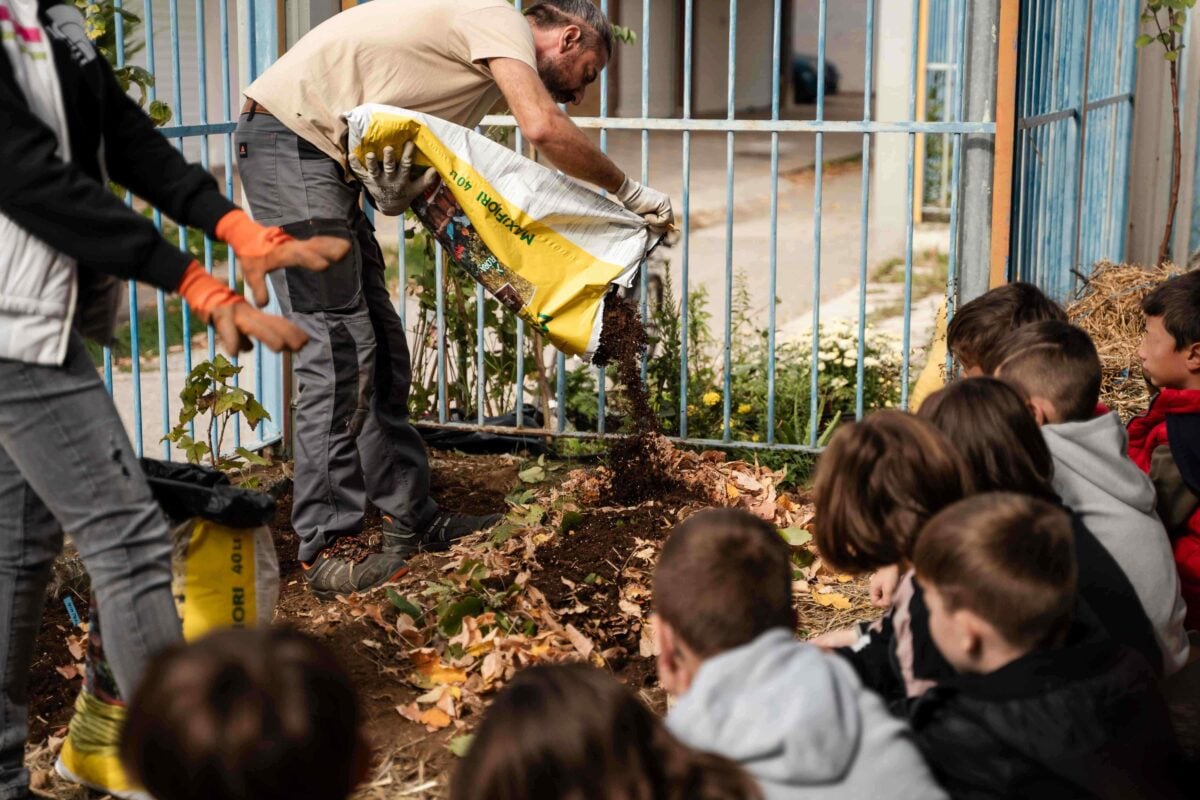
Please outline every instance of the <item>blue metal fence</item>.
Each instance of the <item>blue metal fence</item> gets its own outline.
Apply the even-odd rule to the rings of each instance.
[[[901,403],[906,405],[910,370],[913,257],[913,206],[917,134],[948,136],[950,149],[958,148],[962,133],[995,133],[992,121],[963,121],[963,85],[951,83],[946,92],[947,108],[940,120],[916,120],[915,92],[910,99],[907,121],[879,121],[872,116],[872,92],[879,0],[865,2],[865,87],[862,120],[826,120],[825,74],[828,0],[820,0],[816,22],[818,33],[817,97],[815,119],[787,119],[782,112],[781,62],[785,19],[782,0],[774,0],[771,40],[764,43],[774,55],[769,119],[737,114],[738,0],[728,0],[727,77],[726,113],[724,119],[697,119],[692,115],[693,39],[696,16],[695,0],[683,0],[683,81],[682,114],[678,117],[650,117],[648,59],[655,33],[650,30],[650,1],[643,0],[640,26],[635,26],[642,46],[641,118],[615,118],[607,116],[608,72],[602,77],[600,116],[574,118],[579,127],[600,130],[602,147],[608,131],[620,130],[641,132],[641,179],[649,182],[649,132],[678,132],[680,136],[683,188],[678,209],[680,215],[681,335],[679,423],[676,440],[695,445],[802,451],[817,450],[822,431],[818,354],[821,347],[821,248],[824,137],[829,134],[860,134],[863,140],[862,160],[860,277],[855,402],[856,417],[864,413],[864,348],[867,311],[868,235],[871,196],[870,173],[872,140],[879,135],[904,135],[908,140],[907,173],[908,220],[905,253],[904,329],[902,338]],[[763,442],[734,438],[731,426],[734,405],[731,327],[735,285],[734,262],[734,154],[737,135],[769,132],[771,165],[769,293],[774,298],[779,279],[777,243],[780,218],[778,179],[781,137],[802,133],[814,134],[813,272],[808,441],[784,444],[776,440],[775,421],[777,410],[776,304],[767,299],[766,362],[766,436]],[[726,140],[725,268],[721,299],[725,333],[722,347],[721,438],[698,438],[689,431],[688,385],[693,376],[689,367],[689,296],[693,287],[690,280],[692,134],[703,132],[724,132]],[[947,61],[961,75],[967,0],[944,0],[951,5],[956,34],[947,34]],[[595,431],[568,430],[561,414],[566,402],[560,357],[556,401],[560,413],[547,434],[588,439],[604,435],[602,410]],[[910,85],[915,86],[919,57],[916,37],[919,3],[911,2],[913,39],[908,49]],[[512,116],[485,117],[484,125],[516,126]],[[955,166],[947,177],[950,197],[957,193],[958,170]],[[958,205],[950,203],[952,238],[958,230]],[[950,279],[957,273],[957,253],[951,249]],[[783,224],[806,224],[804,220],[783,218]],[[643,270],[643,315],[646,310],[645,274]],[[598,371],[600,391],[604,391],[603,371]],[[447,415],[444,406],[438,416],[444,421]]]
[[[1060,299],[1072,297],[1081,277],[1087,277],[1093,264],[1101,259],[1122,260],[1125,250],[1129,189],[1128,184],[1139,4],[1125,0],[1021,0],[1017,104],[1017,133],[1014,157],[1013,212],[1009,273],[1012,278],[1031,281]]]
[[[164,72],[158,60],[161,33],[156,11],[160,12],[164,0],[143,0],[123,6],[142,19],[144,66],[157,80],[147,89],[150,102],[158,98],[160,87],[169,80],[171,120],[161,132],[180,149],[193,142],[203,166],[210,168],[210,146],[215,136],[223,150],[223,175],[225,196],[235,200],[232,136],[239,97],[230,91],[235,62],[245,63],[251,80],[277,57],[276,4],[262,0],[248,0],[237,5],[242,17],[242,30],[254,32],[243,41],[240,54],[231,49],[233,20],[230,11],[233,0],[194,0],[193,16],[184,20],[178,0],[167,0],[169,65]],[[103,349],[104,379],[110,392],[127,391],[132,408],[131,431],[137,452],[172,457],[171,443],[157,440],[143,425],[148,387],[142,361],[157,362],[157,389],[161,437],[174,427],[184,379],[193,367],[192,336],[199,331],[186,303],[176,311],[162,290],[156,291],[154,312],[157,331],[157,358],[144,356],[139,325],[147,308],[140,305],[137,283],[129,281],[130,360],[128,389],[110,348]],[[254,375],[254,393],[272,417],[258,424],[251,441],[243,442],[241,420],[232,425],[232,440],[225,446],[258,448],[278,441],[283,433],[284,399],[281,357],[256,347],[248,360]],[[222,114],[216,122],[209,120],[207,25],[215,5],[218,27]],[[182,337],[180,374],[172,374],[170,332],[173,314],[178,314]],[[116,14],[117,67],[126,65],[124,19]],[[195,28],[195,62],[185,60],[180,50],[188,24]],[[198,259],[211,274],[215,265],[213,242],[205,237]],[[195,74],[195,104],[188,103],[183,82]],[[230,287],[237,286],[237,268],[231,253],[227,276]],[[207,358],[215,356],[215,339],[210,326],[207,339]],[[188,228],[178,227],[179,247],[187,248]],[[163,217],[157,210],[153,212],[154,223],[162,229]]]
[[[640,179],[653,184],[657,176],[650,174],[650,134],[678,136],[683,193],[677,199],[681,232],[676,251],[681,282],[680,393],[676,439],[692,444],[809,451],[818,447],[821,432],[818,352],[822,344],[821,322],[823,194],[825,136],[840,134],[861,135],[861,247],[855,256],[860,281],[854,415],[859,416],[867,409],[864,394],[866,355],[867,279],[873,258],[868,249],[873,144],[881,137],[905,137],[907,144],[907,217],[905,254],[902,402],[907,403],[912,342],[909,314],[913,297],[913,210],[917,136],[944,137],[949,154],[959,150],[962,134],[994,134],[991,120],[963,120],[964,81],[946,81],[946,107],[937,120],[916,120],[915,92],[904,120],[880,120],[874,115],[872,98],[877,37],[887,34],[877,24],[882,0],[865,2],[865,89],[861,119],[827,119],[825,83],[827,0],[818,3],[818,88],[814,119],[798,118],[785,107],[785,16],[784,0],[772,0],[770,40],[752,44],[772,48],[772,70],[769,114],[739,113],[737,59],[739,17],[756,9],[728,0],[726,113],[723,118],[697,118],[693,113],[694,44],[698,20],[695,0],[677,0],[683,30],[681,114],[668,117],[650,115],[650,58],[656,42],[676,40],[678,30],[651,30],[651,0],[642,0],[640,21],[621,20],[637,30],[641,54],[640,117],[611,117],[610,71],[601,77],[599,115],[575,118],[581,128],[598,131],[602,150],[607,148],[610,131],[640,132]],[[776,303],[766,302],[766,435],[761,442],[734,435],[731,417],[742,398],[734,396],[731,329],[735,288],[734,203],[736,141],[746,134],[770,134],[770,246],[768,291],[773,298],[781,280],[777,239],[780,226],[812,225],[814,236],[808,408],[809,425],[803,441],[779,442],[775,433],[779,410]],[[693,378],[689,337],[689,300],[695,288],[689,270],[693,234],[692,199],[693,136],[708,132],[724,133],[726,154],[724,278],[719,290],[725,333],[721,354],[720,399],[722,418],[719,436],[699,437],[689,427],[688,387]],[[198,64],[201,98],[195,111],[181,104],[180,76],[194,65],[180,63],[178,0],[169,0],[174,118],[163,134],[182,147],[187,140],[202,142],[200,158],[208,160],[208,143],[214,136],[223,146],[225,191],[233,196],[232,134],[238,97],[229,97],[231,59],[231,0],[208,0],[219,7],[222,114],[213,121],[207,115],[205,0],[196,0]],[[484,424],[484,313],[482,288],[476,289],[476,350],[474,362],[476,407],[470,422],[452,422],[447,389],[445,260],[439,248],[434,261],[436,296],[436,423],[475,430]],[[814,136],[813,212],[811,219],[799,218],[779,204],[780,145],[800,133]],[[251,79],[276,57],[278,25],[272,0],[246,0],[237,5],[240,31],[251,33],[239,43],[239,58]],[[283,370],[277,358],[255,351],[255,391],[274,419],[257,432],[262,443],[278,439],[284,414]],[[598,416],[593,430],[572,430],[566,417],[567,363],[559,354],[553,390],[558,411],[545,429],[523,431],[578,438],[605,437],[606,374],[596,368]],[[941,55],[948,70],[961,75],[967,5],[981,0],[935,0],[946,4],[957,33],[945,32],[950,49]],[[164,433],[169,426],[167,398],[177,394],[181,376],[169,375],[165,334],[167,307],[160,297],[157,309],[160,335],[159,363]],[[399,312],[406,316],[404,292],[409,276],[404,234],[410,223],[394,221],[398,235]],[[957,233],[959,168],[952,158],[946,181],[952,242]],[[906,69],[915,87],[919,61],[916,38],[918,1],[911,0],[913,39],[905,66],[887,64],[887,69]],[[134,393],[135,436],[141,451],[142,371],[136,356],[131,365]],[[524,357],[517,357],[513,375],[518,409],[533,390]],[[511,127],[516,148],[523,146],[512,116],[487,117],[482,125]],[[148,65],[153,69],[153,7],[145,0]],[[516,321],[516,352],[527,353],[532,344],[523,323]],[[213,248],[207,242],[202,255],[207,268],[213,267]],[[130,301],[135,354],[138,307]],[[958,272],[956,247],[950,253],[950,281]],[[647,312],[647,277],[643,270],[640,298]],[[183,309],[184,328],[193,324]],[[598,0],[607,13],[611,0]],[[111,386],[111,358],[105,360]],[[518,414],[516,430],[525,422]]]
[[[958,0],[928,0],[925,64],[925,118],[931,120],[948,121],[952,119],[955,98],[961,96],[956,87],[960,79],[957,57],[964,7]],[[922,202],[924,215],[939,216],[948,212],[952,199],[952,182],[951,134],[944,133],[938,136],[926,137],[925,142]]]

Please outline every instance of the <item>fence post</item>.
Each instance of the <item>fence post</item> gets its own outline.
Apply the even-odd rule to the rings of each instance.
[[[278,28],[277,6],[275,0],[241,0],[238,4],[238,41],[239,85],[243,90],[268,68],[278,56]],[[284,384],[284,365],[282,356],[268,351],[260,344],[256,343],[253,355],[255,367],[255,396],[271,416],[271,420],[260,423],[258,431],[260,442],[270,441],[284,435],[284,422],[289,412],[290,388]],[[270,302],[266,310],[278,314],[280,310],[272,289]],[[285,454],[291,453],[291,442],[285,438],[280,444]],[[235,100],[235,110],[241,106],[241,97]],[[242,205],[247,205],[243,196]]]
[[[992,134],[968,134],[962,136],[962,159],[959,204],[961,219],[958,228],[960,263],[957,305],[961,304],[989,290],[993,191],[994,187],[995,143]],[[968,0],[963,83],[964,119],[990,121],[996,120],[998,38],[1000,29],[1000,0]]]

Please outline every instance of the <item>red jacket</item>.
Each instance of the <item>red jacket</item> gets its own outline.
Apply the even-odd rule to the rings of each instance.
[[[1188,607],[1187,627],[1200,630],[1200,390],[1163,389],[1154,397],[1145,413],[1131,420],[1128,426],[1130,456],[1154,481],[1157,497],[1157,510],[1173,540],[1175,560],[1180,573],[1182,593]]]

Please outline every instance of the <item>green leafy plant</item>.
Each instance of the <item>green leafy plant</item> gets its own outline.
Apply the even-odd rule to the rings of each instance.
[[[149,99],[149,90],[156,84],[154,75],[143,67],[127,63],[129,59],[144,48],[144,43],[137,34],[142,22],[141,18],[124,7],[118,7],[113,0],[75,0],[75,5],[84,15],[86,33],[113,68],[118,83],[125,92],[136,86],[139,92],[139,104],[146,110],[156,127],[166,124],[173,117],[169,106],[161,101]],[[117,54],[118,17],[123,31],[123,46],[126,63],[118,65]]]
[[[621,43],[631,45],[636,43],[638,38],[636,32],[629,28],[624,26],[613,24],[611,26],[614,38]]]
[[[235,448],[234,455],[222,455],[222,445],[229,424],[240,413],[253,428],[261,421],[270,419],[270,415],[249,391],[236,385],[234,381],[243,368],[219,354],[211,361],[205,361],[195,366],[186,379],[184,387],[180,393],[182,404],[177,425],[162,440],[172,442],[184,452],[189,462],[199,464],[206,458],[212,467],[224,471],[240,470],[248,465],[269,465],[268,459],[244,447]],[[192,427],[206,431],[206,436],[200,439],[193,438]]]
[[[1151,32],[1140,35],[1135,44],[1140,48],[1157,43],[1162,46],[1169,70],[1173,132],[1173,167],[1166,221],[1158,255],[1158,264],[1168,261],[1180,189],[1182,152],[1178,68],[1179,56],[1185,46],[1183,39],[1188,11],[1195,6],[1197,0],[1145,0],[1140,20],[1144,26],[1151,28]]]

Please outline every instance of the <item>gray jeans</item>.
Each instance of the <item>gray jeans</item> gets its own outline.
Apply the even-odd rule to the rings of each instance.
[[[0,800],[27,797],[28,774],[23,765],[27,729],[28,673],[53,561],[62,548],[63,530],[68,529],[90,575],[94,595],[100,604],[108,656],[123,696],[130,697],[150,657],[181,639],[181,630],[171,590],[171,543],[167,524],[155,501],[116,410],[80,337],[73,333],[63,367],[41,366],[0,359],[0,685]]]
[[[429,465],[424,443],[407,418],[411,368],[406,334],[386,286],[384,258],[371,226],[359,207],[360,185],[347,183],[338,164],[268,114],[241,115],[235,135],[239,171],[250,208],[258,223],[281,226],[299,239],[319,234],[348,236],[353,246],[348,257],[321,273],[282,269],[270,276],[284,315],[305,331],[311,339],[294,358],[298,395],[295,423],[295,469],[292,523],[300,539],[299,559],[308,562],[340,535],[360,531],[368,499],[402,530],[421,531],[438,510],[429,496]]]

